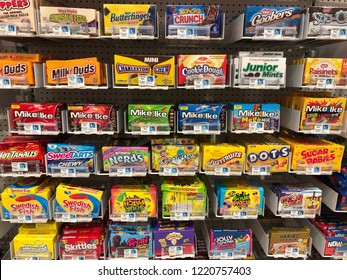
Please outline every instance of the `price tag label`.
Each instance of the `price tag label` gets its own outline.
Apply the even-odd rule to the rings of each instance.
[[[98,129],[97,123],[95,122],[82,122],[81,125],[81,131],[84,133],[97,133]]]
[[[332,78],[318,78],[317,81],[317,87],[320,88],[333,88],[334,84],[334,79]]]
[[[138,78],[138,82],[139,86],[146,87],[146,86],[149,87],[155,87],[155,76],[151,75],[139,75]]]
[[[268,168],[263,166],[253,166],[251,171],[251,175],[269,175]]]
[[[177,31],[177,35],[178,39],[189,39],[194,38],[194,29],[192,28],[178,28]]]
[[[58,36],[70,36],[71,34],[71,29],[69,25],[56,25],[58,26],[53,26],[52,29],[53,35]]]
[[[138,35],[137,28],[135,27],[120,27],[119,31],[120,37],[120,39],[137,39],[137,33]]]
[[[249,88],[252,89],[262,89],[266,88],[266,83],[265,79],[250,79],[249,82]]]
[[[347,29],[345,28],[332,28],[331,31],[331,39],[347,39]]]
[[[208,78],[203,78],[205,79],[198,78],[200,79],[194,79],[194,89],[210,89],[211,87],[211,80]]]
[[[230,168],[228,167],[215,167],[214,175],[219,176],[229,176],[230,174]]]
[[[233,259],[234,257],[234,253],[232,252],[221,252],[220,255],[220,259],[224,260],[229,259]]]
[[[347,252],[344,252],[343,255],[343,260],[347,260]]]
[[[194,125],[194,131],[193,129],[194,134],[204,134],[209,133],[209,125],[205,124],[201,125],[197,124],[198,125]]]
[[[247,212],[243,211],[239,211],[237,212],[233,212],[233,217],[237,219],[247,219]]]
[[[161,168],[160,169],[160,175],[163,176],[178,176],[178,168],[176,167],[163,167]]]
[[[263,132],[264,130],[264,122],[250,122],[249,125],[249,131],[254,132]]]
[[[304,217],[304,211],[300,210],[292,210],[290,213],[290,217],[296,218],[294,217],[300,218]]]
[[[17,26],[12,24],[0,24],[0,34],[3,35],[15,35],[13,36],[17,35]]]
[[[314,128],[313,133],[319,133],[326,134],[330,133],[330,124],[315,124]]]
[[[33,257],[26,257],[25,260],[39,260],[39,257],[35,256],[31,256]]]
[[[28,172],[28,163],[24,162],[11,162],[12,171],[15,172]]]
[[[75,168],[61,168],[60,171],[61,176],[64,177],[76,177],[77,173]]]
[[[12,88],[11,80],[8,78],[0,78],[0,88],[4,89],[8,89]]]
[[[17,219],[18,223],[33,223],[34,221],[33,222],[33,217],[30,215],[20,215],[22,216],[18,216]]]
[[[317,166],[313,167],[307,167],[306,170],[306,175],[321,175],[321,167]]]
[[[150,135],[157,134],[157,127],[154,125],[150,125],[152,126],[141,126],[141,135]]]
[[[77,221],[77,215],[73,214],[62,214],[62,222],[69,222],[76,223]]]
[[[132,177],[133,175],[133,169],[131,167],[127,167],[125,168],[118,168],[117,171],[117,176],[124,177]]]
[[[137,249],[124,249],[124,257],[127,258],[136,258],[138,257],[138,253]]]
[[[174,219],[178,221],[188,221],[190,217],[190,213],[188,212],[176,212],[174,216]]]
[[[288,246],[285,250],[285,257],[289,257],[296,258],[299,256],[299,248],[288,248]]]
[[[87,258],[84,256],[72,256],[71,259],[74,260],[84,260]]]
[[[25,124],[24,127],[24,134],[33,134],[38,135],[42,134],[41,127],[41,125],[37,124]]]
[[[279,39],[283,37],[283,35],[282,28],[265,28],[264,30],[263,37],[269,39]]]
[[[85,80],[83,76],[79,75],[68,75],[68,87],[85,87]]]
[[[170,246],[169,249],[169,255],[172,256],[179,256],[183,255],[183,246]]]
[[[121,216],[121,221],[124,222],[135,222],[136,220],[136,213],[122,213]]]

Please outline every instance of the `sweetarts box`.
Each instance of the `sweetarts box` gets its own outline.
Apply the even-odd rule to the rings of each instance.
[[[166,35],[178,35],[178,29],[183,28],[190,28],[199,27],[195,31],[197,36],[203,36],[209,34],[211,38],[220,38],[222,35],[222,17],[221,10],[219,5],[167,5],[166,12]],[[206,29],[201,28],[205,27]]]
[[[201,132],[218,131],[222,132],[226,130],[226,104],[195,104],[179,103],[178,106],[178,131],[196,131],[197,125]]]
[[[262,36],[264,33],[264,27],[278,27],[282,28],[282,37],[293,37],[293,35],[297,36],[299,33],[301,21],[300,15],[301,13],[301,8],[297,6],[286,7],[272,6],[247,6],[245,13],[244,36],[248,37],[257,36]]]

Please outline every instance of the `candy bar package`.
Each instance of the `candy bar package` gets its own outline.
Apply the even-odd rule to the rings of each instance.
[[[170,37],[171,36],[180,36],[180,31],[182,28],[192,30],[195,36],[200,36],[214,38],[222,38],[222,16],[221,9],[219,5],[167,5],[166,12],[166,36]],[[186,36],[190,36],[192,34],[186,34]]]

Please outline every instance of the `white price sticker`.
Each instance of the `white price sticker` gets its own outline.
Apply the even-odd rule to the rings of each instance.
[[[188,221],[190,217],[190,213],[188,212],[176,212],[174,216],[174,220],[179,221]]]
[[[229,176],[230,174],[230,168],[228,167],[215,167],[214,175],[219,176]]]
[[[177,35],[178,39],[187,39],[194,38],[194,29],[192,28],[178,28],[177,31]]]
[[[239,211],[237,212],[233,212],[233,217],[237,219],[247,219],[247,212],[243,211]]]
[[[61,176],[64,177],[76,177],[77,173],[75,168],[61,168],[60,171]]]
[[[33,257],[26,257],[25,260],[39,260],[39,257],[35,256],[31,256]]]
[[[304,217],[304,211],[300,210],[292,210],[290,213],[290,217],[296,218],[300,218]]]
[[[124,258],[136,258],[138,257],[138,253],[137,249],[124,249]]]
[[[314,128],[313,133],[319,133],[326,134],[330,133],[330,124],[315,124]]]
[[[211,87],[211,80],[208,78],[197,78],[199,79],[194,79],[194,89],[210,89]]]
[[[265,79],[250,79],[249,82],[249,88],[252,89],[264,89],[266,87],[266,83]]]
[[[58,36],[70,36],[71,34],[71,30],[69,25],[56,25],[58,26],[53,26],[52,30],[53,34],[53,35]]]
[[[151,75],[139,75],[138,78],[138,82],[139,86],[146,87],[155,87],[155,76]]]
[[[317,87],[320,88],[333,88],[334,84],[334,79],[332,78],[318,78],[317,81]]]
[[[268,168],[264,166],[253,166],[251,171],[251,175],[269,175]]]
[[[196,124],[198,125],[194,125],[194,134],[204,134],[209,133],[209,125],[205,124]]]
[[[285,257],[289,257],[296,258],[299,256],[299,248],[288,248],[288,246],[285,250]]]
[[[264,30],[263,37],[265,38],[278,39],[282,38],[283,34],[282,33],[282,28],[278,28],[274,27],[276,28],[265,28]]]
[[[79,75],[68,75],[68,87],[85,87],[85,80],[83,76]]]
[[[74,260],[84,260],[87,258],[84,256],[72,256],[71,259]]]
[[[9,78],[0,78],[0,88],[4,89],[8,89],[12,88],[11,79]]]
[[[15,172],[28,172],[28,163],[24,162],[11,162],[12,171]]]
[[[120,37],[120,39],[137,39],[138,32],[136,27],[120,27],[119,31]]]
[[[121,221],[124,222],[135,222],[136,220],[136,213],[122,213],[121,216]]]
[[[30,215],[22,215],[17,217],[17,221],[20,223],[33,223],[34,221],[33,222],[33,217]]]
[[[98,129],[98,126],[96,122],[82,122],[81,125],[81,131],[84,133],[97,133]]]
[[[331,31],[331,39],[347,39],[347,29],[345,28],[332,28]]]
[[[249,125],[249,131],[254,132],[263,132],[264,130],[264,122],[250,122]]]
[[[306,170],[306,175],[321,175],[321,167],[317,166],[313,166],[315,167],[307,167]]]
[[[169,255],[172,256],[179,256],[183,255],[183,246],[170,246],[169,249]]]
[[[77,215],[73,214],[62,214],[62,222],[69,222],[76,223],[77,221]]]
[[[133,175],[133,171],[131,167],[126,167],[124,168],[118,168],[117,171],[117,176],[122,177],[132,177]]]
[[[179,171],[177,167],[163,167],[161,168],[160,169],[160,175],[165,176],[178,176]]]
[[[141,135],[150,135],[157,134],[157,127],[155,125],[151,125],[149,126],[141,126]]]
[[[42,134],[41,127],[41,125],[37,124],[25,124],[24,127],[24,133],[27,134],[33,134],[38,135]]]
[[[17,35],[17,26],[12,24],[0,24],[0,34],[3,35]]]
[[[347,252],[344,252],[343,255],[343,260],[347,260]]]

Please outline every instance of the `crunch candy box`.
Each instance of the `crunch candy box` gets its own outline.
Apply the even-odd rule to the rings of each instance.
[[[180,36],[179,29],[182,28],[193,28],[195,36],[206,36],[212,38],[222,38],[222,15],[221,10],[219,5],[167,5],[166,12],[166,36]],[[205,26],[207,30],[201,28]],[[194,27],[199,27],[195,29]]]

